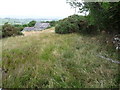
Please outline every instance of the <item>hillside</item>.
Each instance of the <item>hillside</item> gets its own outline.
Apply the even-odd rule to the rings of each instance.
[[[108,58],[109,57],[116,59],[117,53],[113,50],[112,49],[112,54],[110,53],[108,45],[106,45],[102,44],[100,40],[98,40],[104,37],[99,35],[93,36],[86,36],[78,34],[62,34],[64,35],[56,34],[54,32],[54,28],[52,28],[38,33],[33,32],[31,33],[26,33],[25,36],[21,36],[6,38],[2,40],[2,57],[3,79],[2,83],[4,88],[24,88],[31,87],[38,88],[42,87],[47,88],[79,88],[100,88],[117,87],[118,85],[118,76],[117,78],[118,70],[118,64],[116,64],[101,58],[96,55],[100,54],[105,55],[108,54]]]

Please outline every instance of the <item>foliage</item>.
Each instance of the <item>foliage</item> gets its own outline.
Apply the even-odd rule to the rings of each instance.
[[[24,25],[15,24],[17,25],[14,25],[14,27],[16,27],[20,30],[18,31],[22,31],[24,28],[25,27],[26,27],[24,23]]]
[[[59,21],[59,23],[56,25],[55,30],[55,32],[60,34],[72,33],[72,32],[75,32],[75,25],[77,25],[75,24],[75,20],[71,18],[69,19],[69,18],[65,18],[65,19]],[[76,26],[77,27],[77,26]],[[76,28],[77,29],[77,28]]]
[[[60,22],[59,23],[57,26],[56,24],[55,31],[57,33],[63,34],[70,33],[80,30],[79,29],[78,25],[70,23],[69,21],[65,20]]]
[[[47,22],[50,23],[50,26],[53,27],[59,22],[57,21],[51,21]]]
[[[33,27],[35,25],[36,21],[32,21],[28,23],[29,28],[30,27]]]
[[[22,32],[21,34],[20,29],[10,24],[6,23],[2,26],[2,37],[7,37],[11,36],[22,35]]]
[[[59,21],[60,22],[56,25],[55,30],[55,32],[58,33],[63,34],[76,32],[81,33],[89,33],[93,32],[93,28],[94,30],[93,25],[89,25],[86,20],[83,16],[73,15],[71,16],[69,16],[69,17]]]
[[[66,3],[68,3],[70,6],[75,9],[75,11],[74,14],[76,14],[81,11],[78,11],[78,10],[81,10],[83,6],[83,3],[79,2],[79,0],[66,0]],[[77,10],[77,9],[79,9]]]
[[[108,12],[109,16],[107,20],[108,20],[107,24],[109,24],[106,26],[110,27],[109,26],[111,27],[109,28],[112,32],[114,30],[115,31],[119,33],[120,33],[120,29],[119,31],[120,27],[120,13],[119,15],[120,11],[120,8],[119,10],[120,6],[120,0],[119,2],[113,3],[108,3],[110,4],[108,10]]]
[[[24,27],[28,27],[28,24],[23,24],[22,26]]]
[[[89,13],[88,20],[98,27],[98,29],[107,31],[108,32],[112,32],[110,33],[114,32],[118,32],[120,23],[119,24],[120,20],[120,15],[117,13],[120,13],[120,10],[117,8],[120,8],[120,2],[113,3],[107,2],[103,2],[99,3],[101,2],[98,2],[94,3],[90,3],[84,4],[88,6],[90,14]]]
[[[120,33],[119,29],[120,27],[119,28],[120,24],[120,14],[119,16],[120,10],[119,11],[120,5],[120,1],[118,2],[113,2],[115,3],[111,2],[97,2],[99,0],[95,0],[97,1],[95,2],[84,2],[84,5],[80,6],[79,6],[75,4],[79,3],[83,4],[82,3],[78,1],[78,2],[75,1],[77,0],[69,0],[72,4],[74,1],[74,5],[75,6],[71,5],[73,7],[77,6],[75,7],[80,7],[80,11],[83,12],[89,12],[89,16],[88,14],[87,19],[90,25],[94,25],[99,29],[97,30],[101,31],[103,30],[108,32],[111,33],[115,32]],[[85,1],[87,0],[83,0]]]

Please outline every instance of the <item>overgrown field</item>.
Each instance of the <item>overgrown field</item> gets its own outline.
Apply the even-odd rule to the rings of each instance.
[[[110,44],[103,44],[99,39],[104,37],[98,35],[94,36],[85,36],[77,34],[69,34],[61,35],[51,32],[47,33],[41,33],[28,36],[23,36],[13,37],[7,38],[2,40],[2,62],[3,76],[2,81],[4,89],[5,88],[28,88],[26,87],[33,88],[65,88],[103,88],[114,87],[118,87],[119,82],[120,78],[119,80],[118,64],[113,63],[104,59],[97,57],[98,54],[106,55],[107,54],[109,58],[115,59],[119,59],[117,57],[117,53],[114,49],[110,49]]]

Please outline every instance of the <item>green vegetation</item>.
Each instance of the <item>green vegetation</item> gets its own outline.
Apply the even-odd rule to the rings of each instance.
[[[99,2],[95,3],[88,3],[84,4],[89,8],[87,9],[90,9],[89,19],[91,20],[88,20],[98,27],[98,29],[103,30],[103,28],[106,32],[113,33],[115,32],[116,34],[116,32],[119,33],[119,30],[120,26],[119,28],[120,22],[119,23],[120,19],[120,14],[119,16],[120,10],[117,8],[120,8],[120,2],[113,3],[111,2]]]
[[[19,28],[17,28],[10,24],[6,23],[2,26],[2,37],[7,37],[19,35],[22,35],[22,33],[21,33]]]
[[[32,21],[28,23],[29,28],[30,27],[33,27],[36,23],[36,21]]]
[[[20,32],[25,28],[23,27],[33,27],[35,25],[36,21],[32,21],[27,24],[22,25],[18,24],[12,25],[7,22],[2,26],[1,26],[0,30],[0,34],[3,38],[6,37],[14,36],[19,35],[24,35]]]
[[[88,21],[90,25],[94,25],[98,28],[94,30],[99,31],[103,31],[103,30],[107,32],[112,34],[115,33],[120,33],[119,27],[120,25],[120,14],[119,16],[120,10],[119,11],[120,5],[120,1],[118,2],[97,2],[99,0],[96,0],[96,2],[83,2],[85,3],[83,4],[77,0],[66,0],[71,6],[75,8],[79,8],[80,12],[82,12],[89,11],[89,15],[87,17],[86,15],[87,21]],[[87,0],[83,0],[85,1]]]
[[[49,22],[51,27],[55,27],[55,25],[59,22],[57,21],[48,21],[48,24]]]
[[[24,28],[25,27],[29,26],[25,24],[23,25],[15,24],[16,25],[12,25],[20,30],[18,31],[22,31]]]
[[[79,30],[79,25],[80,19],[78,18],[81,18],[77,15],[72,15],[74,16],[71,16],[60,21],[59,22],[56,26],[55,28],[55,32],[58,33],[63,34],[75,32]]]
[[[22,35],[21,31],[26,27],[33,27],[35,25],[36,21],[32,20],[34,21],[31,21],[27,24],[19,25],[21,24],[16,24],[12,25],[7,22],[3,25],[1,26],[0,27],[0,38],[3,37],[3,38],[6,37],[14,36],[18,35]],[[57,21],[43,21],[46,23],[50,23],[50,27],[47,28],[49,28],[53,27],[59,22]]]
[[[77,32],[90,34],[92,32],[97,32],[106,31],[108,33],[113,34],[120,33],[119,27],[120,25],[120,14],[119,16],[120,10],[119,11],[120,6],[120,2],[113,3],[109,2],[93,2],[95,3],[88,2],[84,2],[84,6],[81,2],[79,2],[76,0],[69,0],[68,4],[69,3],[73,8],[79,8],[80,10],[80,12],[84,12],[89,11],[89,14],[86,16],[84,18],[81,24],[80,20],[81,21],[80,17],[82,16],[80,16],[74,15],[60,21],[56,27],[56,33],[64,34],[67,33]]]
[[[116,59],[117,54],[114,49],[109,49],[111,46],[111,44],[106,44],[102,39],[106,38],[107,37],[103,35],[89,36],[85,36],[77,34],[69,34],[61,35],[50,32],[51,33],[42,33],[24,37],[12,37],[3,39],[2,42],[3,47],[2,50],[2,55],[3,63],[2,61],[3,75],[3,88],[56,88],[103,88],[118,87],[118,83],[119,79],[117,76],[118,76],[118,64],[116,64],[98,57],[97,58],[97,54],[103,53],[101,54],[103,55],[107,54],[110,58]]]
[[[33,33],[29,36],[24,36],[4,38],[0,42],[2,42],[2,64],[0,61],[0,67],[2,68],[3,76],[2,80],[3,88],[116,88],[120,87],[120,79],[119,64],[114,63],[98,56],[101,55],[110,58],[114,60],[118,60],[120,62],[119,54],[120,50],[115,50],[112,42],[112,37],[116,34],[120,33],[119,29],[120,23],[120,2],[116,3],[104,2],[98,2],[90,3],[84,2],[84,6],[81,2],[75,2],[78,0],[69,0],[69,4],[76,9],[79,8],[81,12],[89,11],[89,15],[85,16],[73,15],[59,21],[46,21],[51,24],[51,27],[55,26],[55,28],[49,29],[46,34],[45,30],[38,33]],[[36,21],[32,21],[28,24],[20,25],[11,25],[7,23],[2,27],[4,36],[13,36],[17,34],[21,31],[23,27],[30,26],[34,26],[35,22]],[[117,36],[117,44],[119,45],[120,38]],[[56,33],[53,33],[54,29]]]
[[[94,29],[95,31],[95,27],[93,25],[89,25],[86,18],[82,16],[76,15],[71,15],[73,16],[69,16],[69,17],[59,21],[60,22],[56,25],[55,30],[56,33],[63,34],[71,33],[75,32],[80,33],[85,33],[89,34],[93,32]]]

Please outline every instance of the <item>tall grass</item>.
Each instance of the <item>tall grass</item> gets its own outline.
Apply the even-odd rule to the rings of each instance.
[[[101,53],[107,53],[105,46],[101,44],[98,38],[102,38],[100,36],[96,36],[92,37],[88,36],[84,36],[76,34],[72,34],[60,35],[53,33],[42,33],[38,34],[24,37],[12,37],[4,39],[3,38],[2,47],[3,45],[2,52],[2,66],[3,70],[4,70],[2,83],[4,88],[42,88],[94,88],[101,88],[118,87],[118,82],[116,81],[120,78],[117,77],[118,71],[118,65],[105,60],[96,56],[96,54]],[[117,53],[116,52],[112,52],[114,55],[110,57],[114,59]]]

